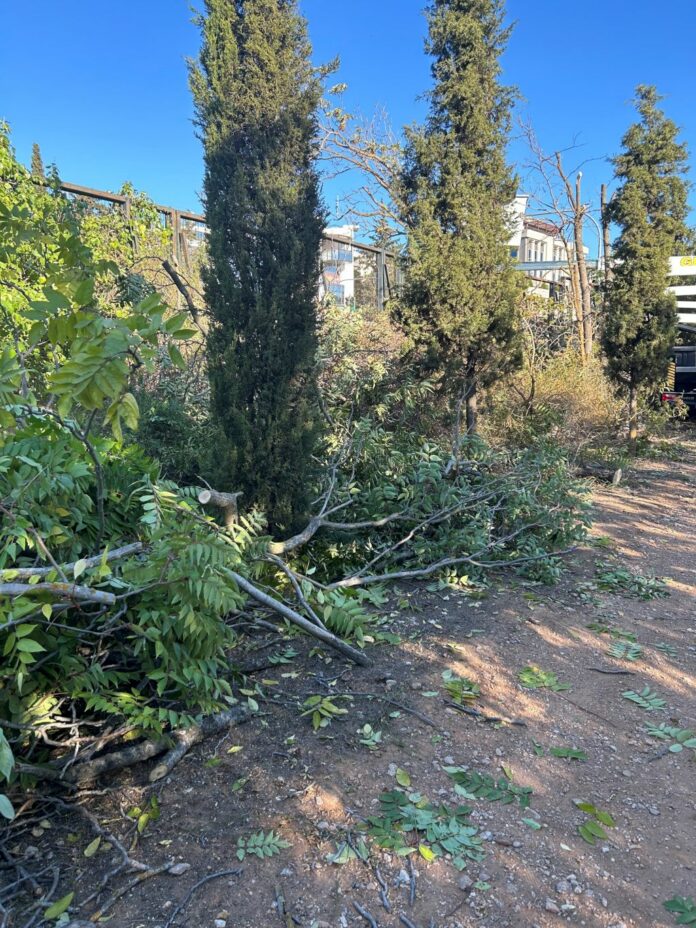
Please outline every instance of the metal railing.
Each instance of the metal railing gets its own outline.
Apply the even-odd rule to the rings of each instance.
[[[335,299],[345,305],[383,307],[398,295],[403,282],[399,256],[395,252],[370,244],[335,235],[325,235],[322,242],[323,271],[320,289],[324,295],[332,293]],[[181,265],[188,268],[192,249],[206,240],[207,230],[205,215],[154,203],[154,207],[162,217],[164,225],[172,231],[172,257]],[[125,195],[61,181],[59,190],[70,196],[91,201],[107,203],[123,210],[126,217],[130,216],[132,199]]]

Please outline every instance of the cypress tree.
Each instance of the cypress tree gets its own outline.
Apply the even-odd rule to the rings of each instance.
[[[315,364],[317,295],[321,238],[324,220],[316,168],[316,114],[322,91],[320,73],[312,67],[305,21],[298,13],[296,0],[205,0],[200,61],[191,65],[190,79],[205,158],[204,196],[209,230],[208,265],[203,282],[211,321],[207,345],[215,444],[215,479],[220,488],[243,491],[245,505],[257,504],[266,510],[272,530],[282,532],[296,527],[307,511],[311,455],[317,436]]]
[[[42,157],[39,145],[38,143],[33,143],[32,149],[31,166],[31,175],[36,179],[45,179],[45,171]]]
[[[613,250],[614,264],[612,276],[607,286],[607,310],[602,333],[602,344],[611,377],[627,393],[629,442],[634,446],[638,435],[638,398],[641,389],[657,389],[666,376],[671,350],[675,342],[677,317],[675,296],[667,292],[669,258],[690,241],[690,232],[687,226],[689,185],[684,179],[688,156],[687,147],[678,141],[678,127],[657,107],[661,98],[653,86],[638,86],[635,104],[641,119],[629,128],[622,141],[623,150],[613,161],[619,186],[607,208],[608,219],[619,226],[620,233]]]
[[[503,26],[504,0],[434,0],[428,11],[429,37],[425,47],[433,57],[429,115],[423,127],[407,130],[407,148],[401,190],[408,235],[407,254],[407,288],[402,316],[409,330],[424,350],[425,364],[441,373],[443,386],[453,403],[466,402],[468,431],[476,431],[476,393],[522,362],[517,310],[517,278],[508,249],[510,209],[516,190],[516,179],[504,159],[515,91],[500,84],[500,57],[511,31]]]

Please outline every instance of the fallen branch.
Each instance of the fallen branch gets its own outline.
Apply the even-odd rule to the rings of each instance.
[[[625,669],[607,669],[596,667],[589,667],[588,670],[596,672],[607,675],[635,675],[636,672]]]
[[[14,581],[27,580],[34,577],[44,577],[57,569],[66,575],[73,574],[76,564],[81,563],[86,570],[104,563],[109,563],[139,553],[143,550],[143,545],[139,541],[122,547],[83,559],[79,562],[72,562],[68,564],[60,564],[48,567],[39,567],[17,568],[0,570],[0,579],[5,577]]]
[[[317,516],[311,519],[307,526],[299,533],[283,542],[272,542],[269,546],[270,553],[276,555],[287,554],[302,546],[312,539],[320,529],[327,528],[335,531],[348,532],[361,531],[382,528],[396,521],[411,520],[400,511],[377,520],[371,520],[353,523],[349,522],[338,522],[328,519],[324,516]]]
[[[79,763],[64,769],[65,759],[56,762],[56,766],[42,766],[18,763],[18,772],[35,776],[41,779],[78,785],[90,782],[105,774],[149,760],[167,751],[165,758],[150,774],[150,783],[160,779],[168,774],[175,765],[194,745],[234,724],[240,724],[248,718],[248,710],[239,707],[203,718],[199,725],[173,732],[169,737],[138,742],[90,761]]]
[[[191,888],[182,902],[177,905],[165,923],[163,928],[170,928],[176,918],[185,907],[198,889],[210,881],[227,876],[239,876],[244,871],[241,869],[229,869],[210,874],[199,881]]]
[[[446,705],[455,709],[482,722],[496,724],[501,723],[521,727],[528,727],[527,723],[518,719],[511,719],[507,717],[491,716],[487,715],[479,710],[472,707],[462,705],[453,701],[446,701]]]
[[[537,555],[523,557],[512,560],[487,562],[479,561],[480,553],[468,556],[455,558],[445,558],[426,567],[375,575],[348,577],[327,585],[324,589],[331,590],[356,587],[407,579],[423,579],[447,567],[469,564],[490,569],[504,569],[535,561],[565,556],[576,550],[576,546],[557,552],[549,552]]]
[[[353,901],[353,905],[357,913],[373,928],[379,928],[379,927],[375,919],[371,914],[371,913],[364,908],[357,902]]]
[[[209,737],[233,725],[241,724],[249,719],[250,713],[248,709],[239,707],[203,719],[199,725],[183,730],[174,733],[175,746],[169,750],[163,759],[151,772],[149,776],[149,782],[156,782],[170,773],[173,768],[185,755],[192,747]]]
[[[265,593],[241,575],[227,567],[221,567],[220,570],[231,579],[254,600],[272,610],[310,634],[327,644],[335,650],[362,666],[370,666],[371,663],[365,654],[340,639],[327,630],[316,625],[294,610]]]
[[[15,597],[40,592],[56,596],[62,599],[96,603],[106,605],[114,605],[117,597],[112,593],[95,590],[89,587],[75,584],[56,582],[52,583],[48,582],[32,584],[16,583],[0,583],[0,596]]]

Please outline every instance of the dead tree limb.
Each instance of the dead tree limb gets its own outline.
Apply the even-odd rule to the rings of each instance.
[[[198,494],[198,501],[203,505],[212,505],[223,510],[223,515],[225,527],[229,529],[238,521],[238,498],[243,495],[241,492],[231,493],[219,492],[209,488],[200,491]]]
[[[106,605],[115,605],[117,596],[108,592],[95,590],[89,587],[75,584],[54,582],[54,583],[45,582],[35,584],[13,583],[0,583],[0,596],[15,597],[40,592],[56,596],[64,600],[71,600],[96,603]]]
[[[170,749],[162,760],[151,772],[149,776],[149,782],[155,782],[165,777],[193,746],[233,725],[241,724],[249,719],[250,713],[246,708],[238,707],[221,713],[204,718],[200,724],[174,733],[175,746]]]
[[[181,276],[167,258],[162,263],[163,268],[170,278],[176,288],[183,297],[189,311],[194,321],[198,323],[200,312],[191,295],[189,289]]]
[[[44,577],[57,569],[67,575],[72,574],[78,561],[67,564],[59,564],[54,566],[19,568],[0,570],[0,580],[4,577],[10,578],[14,581],[28,580],[33,577]],[[142,552],[144,546],[139,541],[119,548],[86,558],[81,561],[85,570],[99,565],[103,562],[108,563]]]
[[[311,519],[306,527],[298,534],[282,542],[272,542],[269,546],[270,553],[274,555],[280,555],[289,553],[304,545],[314,537],[320,529],[328,529],[341,532],[352,532],[383,528],[393,522],[407,520],[409,519],[403,512],[391,514],[381,519],[353,523],[349,522],[336,522],[321,516],[317,516]]]
[[[317,638],[361,666],[370,666],[370,662],[365,654],[340,639],[327,630],[318,626],[283,603],[275,599],[261,590],[244,577],[229,568],[221,567],[221,571],[231,579],[255,601],[277,613],[290,622],[301,628],[313,637]]]

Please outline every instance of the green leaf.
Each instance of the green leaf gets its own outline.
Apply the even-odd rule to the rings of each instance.
[[[73,571],[73,575],[75,579],[78,579],[85,571],[87,569],[88,563],[86,559],[80,559],[74,564]]]
[[[15,815],[14,809],[10,801],[6,795],[0,793],[0,816],[1,816],[10,821],[14,819]]]
[[[427,861],[431,862],[436,859],[436,855],[430,847],[424,844],[419,844],[418,850],[422,858]]]
[[[72,902],[75,894],[74,892],[70,892],[45,910],[44,915],[44,919],[58,919],[68,909]]]
[[[399,767],[396,772],[396,780],[399,785],[405,788],[410,787],[411,783],[411,778],[407,771]]]
[[[101,843],[101,838],[102,837],[98,836],[86,847],[83,853],[84,857],[89,858],[93,857],[99,848]]]
[[[540,823],[533,819],[529,818],[525,818],[521,821],[533,830],[539,830],[543,827]]]

